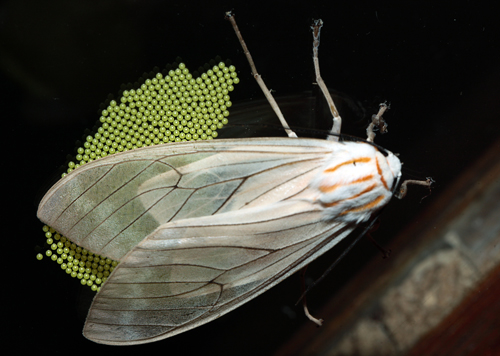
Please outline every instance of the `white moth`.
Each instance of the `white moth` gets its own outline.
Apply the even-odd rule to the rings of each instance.
[[[84,328],[84,336],[98,343],[126,345],[152,342],[178,334],[216,319],[259,295],[308,264],[347,236],[361,222],[366,221],[390,200],[401,173],[401,163],[395,155],[364,142],[342,142],[313,139],[285,138],[253,138],[174,143],[142,148],[105,157],[80,167],[56,183],[43,198],[38,209],[39,219],[82,247],[120,262],[93,301]]]

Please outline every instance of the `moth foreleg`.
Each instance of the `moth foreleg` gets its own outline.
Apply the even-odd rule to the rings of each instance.
[[[408,188],[407,187],[408,184],[418,185],[425,186],[429,188],[429,195],[431,190],[431,185],[436,182],[430,177],[427,177],[425,181],[419,180],[405,180],[401,185],[399,191],[395,196],[399,199],[401,199],[405,197],[407,193]]]
[[[320,41],[320,32],[323,22],[320,18],[319,20],[313,20],[313,24],[311,27],[313,34],[313,58],[314,66],[315,70],[316,82],[320,88],[327,102],[331,112],[332,116],[333,124],[330,133],[334,135],[328,135],[327,140],[338,141],[338,134],[340,134],[342,120],[327,87],[326,86],[322,78],[321,79],[319,64],[318,53]]]
[[[279,119],[285,131],[289,137],[297,137],[294,131],[290,129],[279,107],[271,93],[264,82],[261,76],[257,71],[255,64],[243,38],[236,23],[234,15],[230,10],[226,14],[226,19],[230,21],[237,36],[247,59],[251,68],[253,77],[257,82]]]
[[[382,103],[378,106],[380,106],[378,113],[374,115],[372,115],[372,121],[367,128],[367,141],[369,142],[373,142],[376,135],[374,131],[375,128],[379,128],[378,129],[382,135],[388,131],[387,129],[388,125],[382,117],[386,110],[387,110],[391,107],[386,103]]]

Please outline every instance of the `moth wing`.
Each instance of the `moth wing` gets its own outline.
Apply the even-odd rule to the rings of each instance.
[[[246,209],[205,217],[184,220],[168,223],[160,227],[126,255],[96,296],[90,309],[84,329],[84,336],[98,343],[113,344],[137,344],[155,341],[175,335],[206,323],[221,316],[262,293],[298,270],[329,249],[353,230],[354,224],[321,221],[321,211],[309,202],[297,199],[278,202],[268,206]]]
[[[51,188],[41,201],[37,214],[39,219],[79,245],[95,253],[119,260],[145,237],[161,225],[169,222],[193,217],[206,216],[254,206],[259,206],[290,198],[305,188],[316,171],[332,151],[332,143],[323,140],[276,138],[259,138],[242,140],[221,140],[152,146],[108,156],[87,164],[70,173]]]

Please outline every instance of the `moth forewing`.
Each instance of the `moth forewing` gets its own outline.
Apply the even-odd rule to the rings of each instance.
[[[292,196],[305,189],[315,170],[321,167],[334,150],[326,141],[309,139],[291,140],[284,138],[256,138],[243,140],[220,140],[162,145],[133,150],[102,158],[83,166],[64,177],[49,190],[40,203],[37,215],[39,219],[79,245],[91,251],[120,261],[126,253],[162,224],[184,218],[204,216],[254,206],[269,204]]]

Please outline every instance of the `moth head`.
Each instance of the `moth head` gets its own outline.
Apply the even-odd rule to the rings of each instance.
[[[394,178],[398,178],[401,176],[401,172],[402,164],[398,157],[391,152],[386,150],[387,154],[385,158],[387,162],[389,168],[392,174],[393,180]]]

